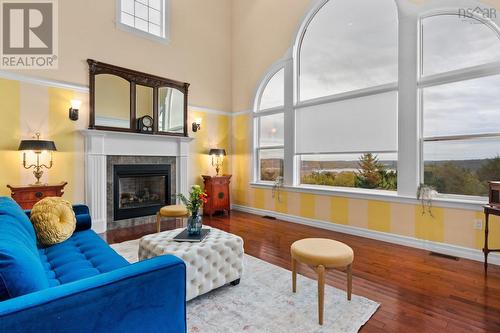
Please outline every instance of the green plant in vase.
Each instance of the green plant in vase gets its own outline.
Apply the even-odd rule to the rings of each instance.
[[[190,217],[188,219],[187,229],[189,235],[200,235],[202,228],[202,218],[199,212],[200,208],[208,201],[208,195],[203,191],[199,185],[193,185],[189,194],[189,198],[187,198],[182,194],[177,195],[190,213]]]

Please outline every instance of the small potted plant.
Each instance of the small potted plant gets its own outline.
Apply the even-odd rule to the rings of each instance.
[[[189,235],[197,235],[201,234],[202,226],[202,218],[199,212],[200,208],[208,201],[207,199],[208,195],[203,191],[199,185],[193,185],[189,194],[189,199],[182,194],[178,194],[178,196],[182,202],[186,207],[190,213],[190,217],[188,219],[187,229]]]
[[[430,217],[434,218],[434,216],[432,210],[432,201],[434,197],[436,197],[437,193],[436,189],[433,186],[421,183],[418,188],[417,191],[417,198],[421,200],[422,211],[422,215],[426,215],[426,211],[428,213]]]

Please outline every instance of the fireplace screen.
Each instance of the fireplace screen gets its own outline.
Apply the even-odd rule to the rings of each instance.
[[[139,176],[135,177],[123,177],[119,178],[119,209],[136,208],[145,207],[164,204],[165,200],[165,188],[166,176]]]
[[[114,165],[114,220],[118,220],[143,216],[153,215],[163,206],[169,204],[170,195],[169,191],[170,177],[170,165]]]

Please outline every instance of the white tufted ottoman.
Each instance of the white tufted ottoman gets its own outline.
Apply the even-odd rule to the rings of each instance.
[[[186,265],[186,300],[190,300],[198,296],[229,283],[233,285],[237,285],[242,275],[243,267],[242,263],[244,252],[242,238],[212,227],[210,232],[202,242],[195,243],[185,242],[178,242],[171,240],[184,229],[182,228],[145,236],[140,239],[139,250],[139,261],[164,254],[172,254],[182,259]],[[210,228],[205,225],[204,228]]]

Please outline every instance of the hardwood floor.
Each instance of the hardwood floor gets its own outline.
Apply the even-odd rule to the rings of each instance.
[[[500,332],[500,267],[490,265],[488,276],[484,276],[482,263],[462,259],[456,260],[431,255],[425,251],[287,222],[266,219],[255,215],[233,211],[230,217],[203,218],[205,224],[239,235],[245,240],[245,253],[290,270],[290,245],[296,240],[308,237],[320,237],[336,239],[345,243],[353,248],[355,255],[353,270],[353,294],[365,296],[382,304],[381,306],[360,332],[451,332],[455,333],[490,332]],[[136,238],[155,232],[155,224],[107,232],[103,237],[110,243],[114,243]],[[341,289],[345,289],[345,273],[333,270],[328,272],[326,283]],[[299,273],[314,278],[316,274],[310,269],[300,264]],[[171,229],[175,226],[166,221],[162,227]]]

